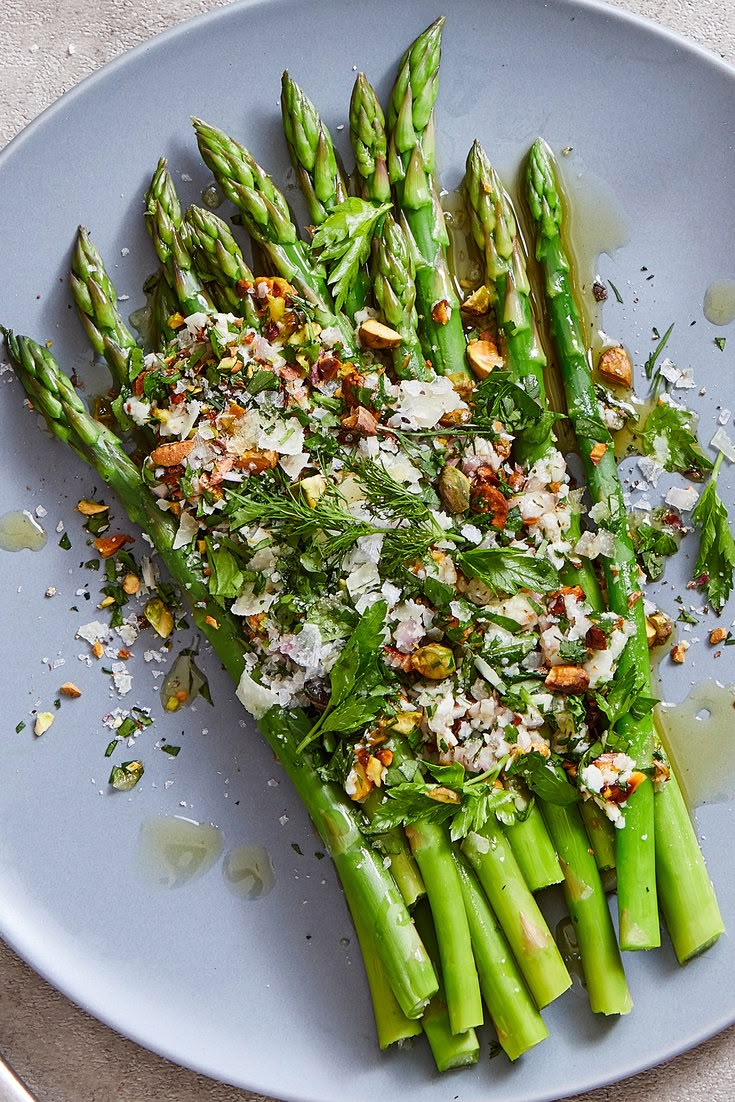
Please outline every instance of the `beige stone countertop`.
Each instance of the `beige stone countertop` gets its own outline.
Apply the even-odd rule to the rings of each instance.
[[[108,1029],[57,993],[0,942],[0,1051],[44,1102],[273,1102],[216,1082],[165,1061]],[[5,0],[0,9],[2,64],[0,68],[0,145],[4,144],[61,94],[109,60],[174,23],[222,5],[222,0]],[[687,1054],[622,1083],[580,1095],[576,1102],[728,1102],[735,1099],[735,1026]],[[626,0],[618,4],[694,39],[731,63],[735,63],[735,0]],[[735,977],[723,977],[723,982],[735,983]]]

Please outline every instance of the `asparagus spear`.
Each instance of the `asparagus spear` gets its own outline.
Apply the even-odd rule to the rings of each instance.
[[[513,319],[504,323],[505,349],[511,370],[518,380],[534,378],[541,401],[545,401],[544,371],[545,357],[536,335],[524,258],[510,201],[481,147],[476,142],[467,161],[466,192],[475,233],[482,241],[486,259],[485,276],[495,301],[499,317]],[[628,1010],[629,996],[617,944],[598,871],[582,856],[584,831],[576,808],[554,807],[546,816],[546,806],[542,803],[545,818],[561,863],[570,913],[576,914],[578,885],[582,883],[593,900],[584,904],[584,920],[578,937],[585,975],[596,977],[588,988],[593,1009],[606,1014],[624,1013]],[[569,584],[580,584],[593,607],[602,608],[602,597],[591,563],[587,560],[578,568],[565,570],[565,581]],[[539,459],[556,448],[550,427],[529,449],[529,459]],[[568,538],[575,542],[580,533],[580,513],[573,512]],[[583,862],[579,867],[574,863],[578,856]],[[601,980],[597,973],[603,973],[609,980]]]
[[[353,329],[344,313],[335,313],[323,270],[314,266],[303,243],[299,238],[286,201],[271,179],[245,148],[223,132],[199,119],[193,120],[201,155],[225,194],[241,211],[244,225],[269,258],[280,275],[287,279],[314,308],[318,319],[323,326],[338,326],[344,348],[350,356],[358,356]]]
[[[359,73],[353,88],[350,105],[350,135],[358,173],[361,178],[365,197],[380,204],[391,200],[391,191],[386,159],[387,145],[384,114],[377,96],[364,74]]]
[[[430,908],[424,902],[418,906],[416,914],[417,927],[436,970],[439,982],[439,990],[427,1007],[422,1020],[424,1029],[431,1048],[437,1068],[440,1072],[477,1063],[479,1055],[479,1044],[474,1027],[458,1034],[452,1029],[448,1009],[441,968],[439,947]]]
[[[105,357],[112,372],[114,381],[119,389],[127,384],[127,351],[137,346],[135,338],[121,316],[117,306],[117,293],[108,275],[102,258],[92,240],[88,230],[80,226],[72,256],[70,286],[83,326],[96,353]]]
[[[424,359],[417,331],[418,320],[415,308],[414,264],[407,236],[389,212],[385,217],[381,230],[374,241],[372,273],[375,298],[385,320],[401,337],[401,343],[391,351],[394,369],[400,379],[430,379],[432,374]]]
[[[282,77],[281,109],[284,131],[291,158],[314,225],[319,226],[348,196],[347,180],[336,156],[331,136],[313,104],[285,70]],[[360,269],[346,297],[344,307],[348,317],[353,318],[357,312],[365,307],[370,292],[370,283],[366,272]]]
[[[627,514],[611,436],[600,415],[570,277],[570,264],[560,235],[563,213],[552,152],[540,139],[531,149],[526,176],[529,206],[536,230],[536,256],[542,266],[551,332],[557,351],[567,399],[569,418],[575,431],[593,502],[607,502],[610,518],[606,525],[614,540],[614,555],[603,560],[609,607],[634,625],[634,633],[621,656],[617,676],[621,678],[634,671],[644,692],[650,693],[650,663],[635,554],[628,530]],[[628,715],[618,725],[618,734],[624,739],[631,757],[647,777],[627,801],[624,827],[618,836],[617,853],[620,942],[623,949],[644,949],[660,944],[656,887],[652,781],[650,777],[654,737],[652,717],[636,720]]]
[[[213,309],[213,305],[194,270],[191,256],[183,229],[183,215],[173,181],[167,167],[166,159],[161,157],[146,194],[145,222],[168,282],[185,314]]]
[[[449,376],[460,389],[467,389],[471,381],[465,358],[465,342],[458,299],[449,272],[446,257],[448,238],[444,218],[433,181],[434,161],[432,112],[437,93],[441,38],[444,21],[441,17],[424,31],[409,48],[402,59],[390,99],[388,118],[389,143],[388,152],[389,176],[395,192],[397,208],[403,212],[423,262],[416,272],[417,307],[424,350],[437,372]]]
[[[400,895],[380,857],[362,835],[351,803],[341,791],[321,780],[309,754],[297,751],[311,725],[304,715],[273,708],[259,722],[260,731],[280,761],[308,811],[336,865],[352,912],[359,912],[374,940],[385,974],[401,1008],[409,1018],[418,1018],[437,988],[434,971]],[[194,621],[204,633],[236,685],[244,671],[244,645],[237,619],[211,597],[205,579],[191,567],[186,549],[174,550],[175,522],[159,510],[137,467],[125,452],[118,437],[88,414],[68,377],[63,374],[48,348],[4,330],[8,348],[20,381],[35,408],[43,414],[51,432],[73,448],[117,494],[131,521],[142,527],[190,605]]]
[[[239,246],[226,222],[212,212],[193,204],[185,213],[185,223],[188,241],[195,270],[200,279],[205,283],[216,308],[224,312],[243,313],[249,324],[259,328],[258,316],[248,292],[254,281],[253,272],[245,261]]]
[[[543,813],[555,842],[565,876],[564,891],[566,903],[576,932],[590,1005],[594,1012],[608,1015],[629,1013],[633,1005],[619,953],[605,895],[599,888],[599,873],[595,859],[589,848],[589,841],[577,808],[547,803],[543,804]]]
[[[524,255],[511,202],[487,156],[476,140],[467,158],[464,184],[472,234],[484,257],[486,285],[495,304],[496,318],[507,369],[520,377],[529,375],[535,378],[543,396],[545,387],[544,373],[547,360],[536,328]],[[548,452],[554,445],[550,425],[548,432],[518,457],[531,462]]]
[[[537,803],[534,801],[526,817],[505,826],[505,834],[519,868],[521,874],[529,889],[534,892],[561,882],[563,877],[556,853]]]
[[[462,844],[462,852],[475,871],[505,934],[530,991],[538,1007],[543,1008],[569,988],[572,981],[536,902],[521,874],[510,846],[500,830],[488,825],[480,832],[470,832]]]
[[[487,1007],[501,1046],[512,1061],[549,1036],[548,1031],[512,955],[507,941],[469,865],[461,855],[454,853],[460,880],[483,997]]]
[[[427,821],[419,821],[406,827],[406,833],[423,878],[437,935],[447,1005],[452,1032],[459,1035],[483,1023],[480,989],[473,954],[468,923],[461,892],[461,886],[453,859],[450,843],[443,828]]]
[[[307,203],[310,217],[315,225],[321,224],[337,205],[348,196],[347,180],[335,154],[332,138],[311,101],[285,70],[282,75],[281,108],[284,131],[292,162]]]

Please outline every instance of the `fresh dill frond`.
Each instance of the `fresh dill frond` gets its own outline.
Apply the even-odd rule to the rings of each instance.
[[[396,480],[381,463],[364,459],[351,460],[347,468],[357,476],[364,491],[366,500],[371,511],[385,517],[412,524],[424,524],[435,527],[436,523],[430,508],[420,494],[412,493],[407,487]]]

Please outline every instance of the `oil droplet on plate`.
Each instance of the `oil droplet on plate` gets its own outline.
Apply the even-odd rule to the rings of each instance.
[[[30,512],[26,510],[7,512],[0,517],[0,549],[10,552],[15,552],[26,549],[34,551],[40,551],[47,543],[47,536],[44,530]]]
[[[255,845],[243,845],[232,850],[226,854],[223,863],[223,876],[228,887],[238,896],[250,901],[261,898],[271,891],[275,882],[275,873],[270,855],[264,847]]]
[[[688,696],[681,704],[673,705],[661,704],[656,708],[655,719],[665,747],[670,757],[687,803],[690,810],[705,804],[727,802],[735,797],[735,685],[725,686],[713,680],[707,680],[695,685]]]
[[[223,834],[219,827],[177,816],[161,816],[146,820],[141,826],[138,848],[139,867],[145,878],[151,882],[166,888],[178,888],[204,875],[215,863],[222,853],[224,846]]]
[[[202,191],[201,196],[204,206],[208,209],[215,210],[221,206],[224,200],[224,195],[213,183]]]
[[[706,289],[703,302],[703,310],[705,318],[714,325],[723,326],[728,324],[735,320],[735,280],[718,280],[712,282]]]

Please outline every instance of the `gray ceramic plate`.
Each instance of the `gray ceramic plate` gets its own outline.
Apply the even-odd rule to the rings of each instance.
[[[131,694],[122,701],[110,698],[108,677],[78,659],[89,648],[73,637],[78,625],[94,618],[99,576],[80,568],[89,555],[74,504],[94,491],[96,479],[71,453],[39,432],[10,374],[1,378],[0,430],[3,452],[0,511],[44,507],[50,542],[41,553],[0,554],[3,581],[0,884],[0,932],[25,959],[87,1010],[144,1045],[215,1077],[284,1098],[358,1102],[418,1093],[425,1099],[540,1100],[581,1091],[657,1063],[726,1026],[735,1016],[733,943],[727,938],[703,958],[680,970],[669,949],[627,960],[636,1008],[623,1022],[593,1019],[580,992],[573,992],[547,1013],[552,1038],[513,1068],[502,1058],[487,1062],[488,1036],[477,1068],[438,1078],[425,1046],[381,1056],[376,1050],[363,972],[335,876],[288,785],[244,717],[216,663],[207,663],[216,704],[160,719],[129,755],[145,759],[146,775],[132,794],[107,792],[107,731],[100,718],[111,706],[156,703],[152,665],[137,661]],[[735,331],[721,353],[701,309],[709,281],[732,276],[735,83],[730,70],[691,45],[609,8],[577,3],[462,0],[450,6],[438,109],[438,134],[444,184],[456,187],[469,143],[477,134],[506,173],[513,173],[530,141],[541,131],[557,150],[571,145],[565,174],[586,213],[587,250],[628,242],[599,266],[622,292],[605,306],[604,327],[644,359],[651,347],[651,327],[678,323],[669,349],[680,364],[696,368],[704,434],[715,424],[718,403],[735,405],[729,376]],[[315,98],[332,128],[342,124],[355,71],[363,68],[385,94],[402,47],[438,13],[428,0],[375,0],[369,5],[274,0],[231,7],[176,29],[119,60],[63,98],[10,146],[1,158],[0,293],[3,323],[52,341],[63,364],[89,378],[89,355],[68,301],[65,273],[76,223],[89,225],[131,307],[140,304],[141,279],[155,265],[141,222],[141,195],[159,155],[166,152],[188,202],[208,183],[187,120],[196,112],[240,136],[282,181],[288,168],[277,115],[280,70],[286,65]],[[273,891],[249,903],[228,890],[221,856],[205,874],[173,891],[153,886],[141,871],[140,832],[157,815],[185,816],[221,828],[225,853],[245,843],[267,847],[276,873]],[[731,803],[702,807],[697,820],[728,924],[735,929]],[[735,678],[703,644],[676,679],[665,670],[664,693],[681,701],[693,677]],[[34,741],[29,710],[49,707],[66,678],[82,686],[82,699],[64,703],[50,732]],[[687,572],[683,563],[661,597],[671,608]],[[153,746],[162,735],[183,748],[175,761]],[[69,533],[72,550],[57,547],[59,521]],[[725,470],[721,483],[732,498],[732,474]]]

